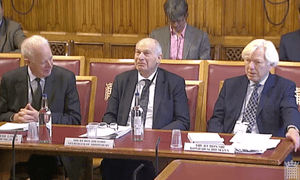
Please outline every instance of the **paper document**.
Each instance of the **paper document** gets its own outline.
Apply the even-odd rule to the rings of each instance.
[[[236,153],[240,153],[255,154],[260,153],[258,154],[264,153],[267,149],[276,147],[280,140],[276,140],[270,139],[272,135],[270,134],[260,134],[242,133],[238,133],[234,135],[230,141],[231,142],[233,142],[232,146],[234,146],[236,150]]]
[[[28,129],[28,123],[5,123],[4,125],[0,126],[0,131],[16,131],[14,130],[21,131],[27,131]]]
[[[208,144],[212,144],[223,145],[224,139],[220,137],[218,133],[188,133],[188,138],[191,143],[195,143]]]
[[[131,126],[118,126],[118,130],[114,130],[114,129],[108,127],[106,128],[98,128],[97,131],[97,138],[104,139],[115,139],[121,137],[126,134],[131,130]],[[85,134],[78,136],[81,137],[87,137],[87,136],[86,132]]]

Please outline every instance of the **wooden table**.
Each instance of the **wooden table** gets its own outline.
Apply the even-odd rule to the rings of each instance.
[[[174,160],[157,176],[155,180],[180,180],[184,179],[191,180],[201,180],[199,179],[208,180],[233,180],[237,179],[246,180],[255,180],[259,179],[270,180],[284,180],[284,167],[282,166],[255,165],[251,164],[234,163],[216,162],[203,161],[183,160]]]
[[[215,153],[201,152],[183,151],[183,148],[178,150],[174,150],[170,148],[171,135],[171,131],[167,130],[145,130],[145,140],[141,142],[132,142],[130,133],[127,134],[120,138],[115,140],[115,147],[112,149],[106,149],[94,147],[85,147],[63,146],[65,137],[77,137],[82,134],[86,133],[86,128],[82,126],[53,125],[53,142],[50,144],[28,143],[26,141],[26,136],[24,136],[24,143],[16,144],[15,147],[17,154],[22,156],[26,155],[35,154],[60,155],[77,156],[84,156],[92,158],[97,157],[123,158],[140,159],[155,160],[155,149],[158,137],[161,138],[158,151],[159,161],[160,164],[166,164],[161,167],[165,167],[165,165],[175,159],[183,159],[226,162],[273,165],[280,165],[284,160],[287,155],[291,152],[294,147],[292,141],[282,138],[280,143],[275,149],[269,150],[262,154],[231,154]],[[8,162],[11,158],[11,144],[0,144],[0,161],[1,159],[0,173],[9,170],[11,166],[8,168],[4,168],[3,163],[10,165],[12,162]],[[225,140],[225,144],[230,144],[229,141],[233,134],[220,134]],[[182,137],[183,143],[188,142],[187,135],[188,131],[182,131]]]

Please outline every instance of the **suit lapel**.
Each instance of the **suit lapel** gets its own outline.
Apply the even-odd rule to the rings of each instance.
[[[257,114],[258,115],[266,104],[266,103],[269,99],[270,95],[271,95],[272,91],[269,91],[274,87],[275,83],[275,79],[274,75],[270,74],[269,75],[269,76],[265,83],[263,90],[261,94],[260,100],[258,105]]]
[[[46,94],[47,94],[48,104],[50,109],[51,109],[51,105],[53,101],[54,103],[55,92],[56,92],[54,87],[58,87],[55,84],[55,77],[56,69],[54,65],[51,73],[48,77],[45,78],[45,84],[43,93]]]
[[[193,36],[194,32],[193,34],[191,27],[190,29],[189,25],[187,25],[186,28],[184,40],[183,56],[183,59],[187,59],[187,57],[189,53],[190,48],[192,44],[194,36],[193,38]]]
[[[27,74],[28,68],[26,65],[25,67],[23,67],[20,77],[18,79],[18,83],[16,83],[15,87],[19,102],[15,104],[20,104],[20,107],[25,107],[29,100],[28,99],[28,72]]]
[[[238,119],[242,110],[243,105],[244,101],[247,91],[249,81],[246,76],[243,76],[243,78],[241,82],[240,81],[240,86],[235,87],[237,88],[235,92],[236,92],[236,98],[234,102],[235,103],[235,107],[238,108],[238,111],[234,111],[238,113],[235,114],[235,119]]]
[[[164,95],[165,89],[166,88],[165,85],[164,75],[161,69],[159,68],[158,67],[158,72],[157,77],[155,89],[154,100],[153,118],[153,127],[155,127],[155,120],[157,119],[156,117],[158,109],[159,106]]]
[[[122,124],[126,125],[128,120],[128,116],[131,109],[131,105],[133,98],[136,86],[136,85],[138,78],[138,71],[137,70],[133,71],[134,75],[133,76],[129,75],[127,79],[127,81],[125,85],[124,96],[124,104],[122,104],[124,107],[124,111],[122,117]],[[131,78],[132,77],[134,78]]]
[[[170,45],[171,37],[170,30],[170,26],[166,26],[165,31],[167,32],[161,34],[166,34],[167,42],[166,40],[167,44],[163,45],[165,44],[161,44],[161,46],[166,46],[166,48],[162,48],[162,52],[164,57],[166,58],[164,59],[170,59]]]
[[[2,20],[2,24],[0,30],[0,52],[3,52],[3,48],[6,40],[7,39],[6,30],[6,22],[4,18]]]

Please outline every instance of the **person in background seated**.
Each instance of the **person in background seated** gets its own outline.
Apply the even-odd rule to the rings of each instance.
[[[279,49],[279,56],[280,60],[293,61],[300,61],[300,29],[297,30],[283,35],[281,37]],[[298,5],[298,10],[299,12],[300,13],[300,2]],[[300,21],[300,14],[298,15],[299,23]]]
[[[4,13],[2,0],[0,0],[0,25],[0,53],[8,53],[12,52],[15,53],[19,53],[21,48],[21,45],[23,41],[25,38],[22,28],[20,24],[14,21],[10,20],[8,20],[5,18],[3,16]]]
[[[141,39],[136,45],[135,54],[135,65],[136,69],[128,71],[117,75],[113,83],[112,92],[108,102],[108,107],[102,121],[109,123],[117,123],[122,126],[131,125],[131,118],[130,111],[134,106],[134,93],[139,91],[140,95],[145,84],[145,78],[150,83],[145,87],[149,89],[149,99],[146,107],[142,108],[146,115],[145,128],[152,129],[175,129],[188,130],[190,125],[190,121],[187,96],[185,89],[185,82],[183,78],[158,67],[162,57],[161,47],[157,40],[150,38]],[[134,171],[142,162],[145,165],[139,173],[137,179],[144,180],[151,180],[155,178],[155,174],[153,165],[151,161],[112,159],[105,158],[102,162],[100,167],[102,174],[103,180],[132,180]]]
[[[0,104],[0,121],[13,122],[19,123],[23,122],[38,121],[38,116],[41,103],[41,98],[35,99],[37,90],[40,86],[42,92],[48,95],[48,105],[52,113],[52,124],[68,124],[79,125],[81,120],[80,105],[78,94],[76,87],[76,81],[74,73],[63,68],[53,65],[53,56],[48,41],[43,37],[35,35],[24,40],[22,44],[21,51],[27,65],[8,72],[3,75],[1,81]],[[62,162],[70,179],[79,179],[80,171],[81,159],[76,157],[67,157],[63,156],[59,157],[39,155],[32,155],[28,162],[30,180],[52,179],[52,177],[55,173],[59,164]]]
[[[191,26],[187,24],[188,10],[188,3],[184,0],[167,0],[164,5],[164,10],[166,15],[168,19],[169,25],[155,30],[151,32],[150,37],[155,39],[161,44],[162,48],[163,59],[180,59],[187,60],[192,59],[197,60],[201,59],[203,60],[207,60],[211,59],[210,54],[210,45],[207,33],[201,30]]]
[[[244,49],[242,53],[242,57],[245,63],[245,75],[232,78],[225,80],[217,101],[216,101],[212,117],[208,122],[208,132],[229,133],[243,132],[261,134],[271,134],[278,137],[286,137],[292,140],[295,145],[295,151],[297,151],[299,144],[299,138],[300,116],[296,102],[295,94],[296,86],[294,82],[276,75],[270,73],[269,71],[278,64],[279,60],[278,54],[276,49],[272,42],[261,39],[256,39],[249,43]]]

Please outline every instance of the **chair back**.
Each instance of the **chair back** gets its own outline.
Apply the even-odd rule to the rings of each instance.
[[[277,66],[275,68],[275,74],[290,80],[294,82],[295,82],[297,88],[296,89],[296,99],[299,111],[300,111],[300,75],[300,62],[279,62]]]
[[[214,106],[217,99],[219,95],[220,81],[222,81],[228,78],[239,76],[245,74],[245,69],[244,62],[242,61],[237,62],[225,61],[206,61],[203,73],[204,73],[203,78],[205,79],[203,79],[205,83],[204,92],[205,96],[204,97],[202,111],[202,119],[203,123],[201,125],[201,131],[206,131],[206,122],[211,118],[213,111]]]
[[[124,59],[118,60],[120,59],[107,59],[89,58],[91,59],[87,59],[88,63],[87,72],[88,75],[97,77],[97,85],[95,101],[95,106],[96,110],[94,116],[94,121],[101,122],[107,107],[108,102],[108,98],[110,97],[113,82],[115,78],[115,76],[125,71],[127,71],[135,68],[134,65],[134,60],[132,59],[127,59],[129,60]]]
[[[203,61],[201,60],[161,60],[159,67],[164,69],[168,71],[178,75],[182,77],[186,80],[199,80],[200,78],[200,69],[201,69],[203,65]]]
[[[0,78],[6,72],[19,68],[19,67],[24,65],[24,61],[21,55],[22,54],[16,53],[0,53]]]
[[[53,56],[53,63],[54,65],[62,67],[71,71],[77,76],[82,76],[86,74],[84,74],[85,66],[85,57],[83,56]]]
[[[81,110],[81,114],[82,118],[81,121],[81,125],[86,125],[90,122],[93,122],[94,120],[95,97],[96,91],[97,81],[97,77],[93,76],[76,76],[76,85],[79,97]]]
[[[186,91],[188,99],[189,112],[190,116],[190,131],[200,131],[201,121],[200,123],[200,118],[203,95],[204,86],[204,82],[202,81],[185,81],[186,85]]]

